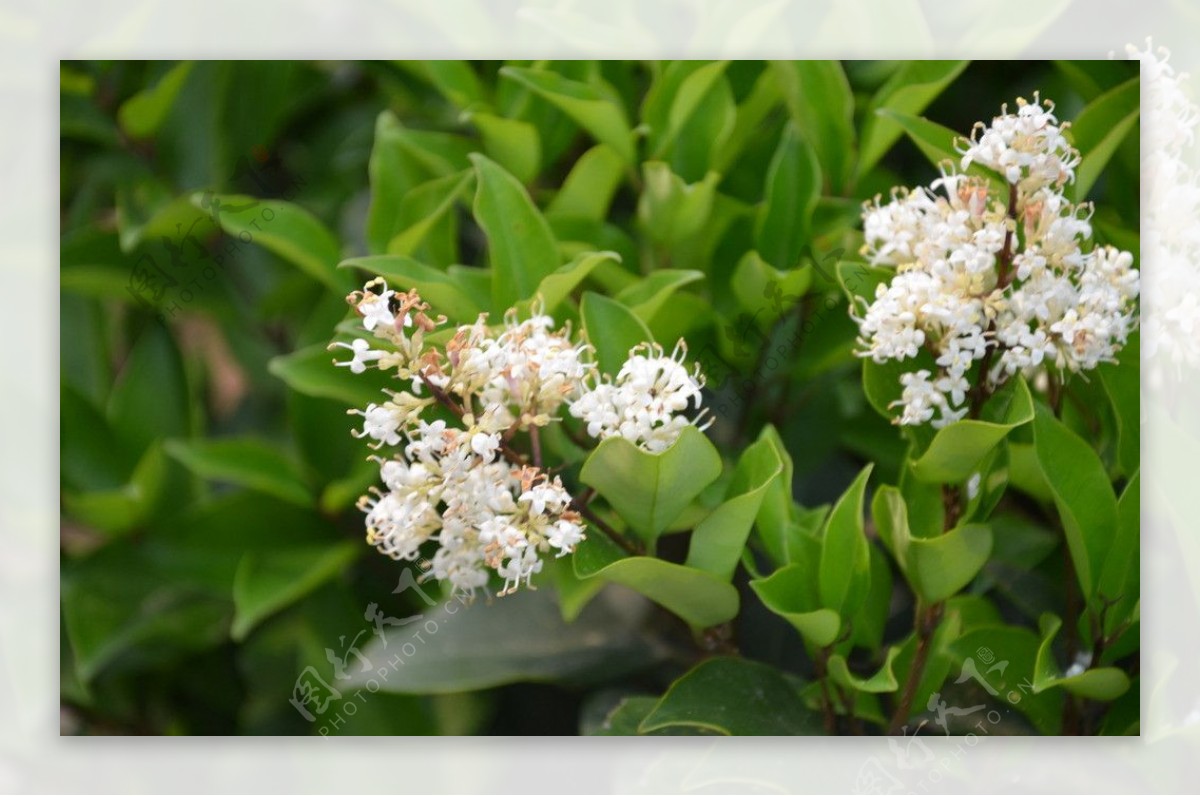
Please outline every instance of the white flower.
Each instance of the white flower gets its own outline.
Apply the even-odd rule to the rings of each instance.
[[[343,348],[353,352],[353,359],[345,362],[335,362],[336,366],[349,367],[352,373],[359,374],[365,372],[368,363],[378,360],[384,356],[385,352],[371,349],[369,341],[362,338],[356,338],[351,343],[335,342],[329,348]]]
[[[359,303],[358,308],[362,316],[364,328],[369,331],[374,330],[377,325],[392,326],[395,322],[395,318],[389,307],[389,302],[394,294],[393,290],[385,290],[379,294],[367,293],[365,298]],[[407,325],[411,325],[411,319],[406,318]]]
[[[1113,359],[1137,324],[1138,272],[1129,253],[1092,245],[1091,209],[1074,206],[1061,192],[1073,179],[1079,156],[1067,141],[1049,103],[1031,103],[1018,100],[1017,114],[1002,112],[989,126],[979,125],[963,149],[962,168],[977,162],[1002,174],[1010,185],[999,195],[986,180],[946,171],[928,187],[896,191],[886,205],[877,198],[863,207],[864,253],[874,264],[896,267],[895,276],[877,287],[873,301],[860,301],[850,309],[859,327],[858,354],[879,363],[931,356],[937,367],[903,374],[898,424],[943,426],[969,414],[974,384],[983,380],[990,390],[1017,373],[1031,377],[1048,367],[1064,373],[1086,370]],[[985,374],[974,367],[991,352],[997,355]]]
[[[660,452],[673,444],[683,429],[692,423],[683,413],[701,408],[703,382],[696,370],[690,371],[682,364],[687,348],[681,340],[670,357],[665,356],[661,347],[656,344],[642,344],[631,350],[628,358],[614,379],[602,381],[580,395],[570,406],[571,415],[583,420],[591,437],[605,438],[618,435],[651,452]]]

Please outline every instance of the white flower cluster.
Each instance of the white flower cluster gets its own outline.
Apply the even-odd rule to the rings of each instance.
[[[1169,52],[1163,48],[1152,49],[1148,41],[1145,51],[1127,47],[1128,56],[1141,62],[1143,111],[1142,173],[1144,178],[1142,261],[1151,264],[1143,290],[1145,356],[1148,367],[1147,378],[1152,385],[1161,386],[1168,375],[1177,379],[1200,365],[1200,226],[1195,223],[1200,214],[1200,181],[1197,169],[1196,127],[1200,121],[1200,109],[1187,95],[1187,74],[1177,72],[1169,63]]]
[[[644,344],[633,349],[615,379],[594,377],[592,387],[570,406],[570,414],[585,421],[588,434],[596,438],[619,436],[651,452],[658,452],[666,449],[677,439],[683,428],[699,419],[705,413],[701,410],[693,420],[684,415],[691,401],[694,409],[700,410],[702,381],[697,367],[691,372],[682,364],[686,355],[686,346],[681,339],[670,357],[665,356],[661,347],[656,344]]]
[[[878,286],[874,300],[851,308],[860,330],[860,354],[880,363],[913,359],[926,350],[936,366],[902,374],[899,424],[944,426],[969,414],[974,382],[991,390],[1016,372],[1030,376],[1049,366],[1065,373],[1086,370],[1113,358],[1135,326],[1139,276],[1130,254],[1091,245],[1090,208],[1075,207],[1063,194],[1063,187],[1072,182],[1079,156],[1066,139],[1049,103],[1018,101],[1017,113],[1002,112],[990,126],[979,125],[962,149],[962,170],[975,163],[1002,174],[1008,190],[997,192],[990,180],[945,169],[940,180],[912,191],[897,190],[888,203],[877,198],[864,207],[864,252],[873,264],[895,266],[895,277]]]
[[[681,365],[680,356],[666,358],[658,348],[635,347],[616,381],[599,381],[588,344],[572,341],[570,327],[556,329],[554,320],[535,307],[530,318],[520,322],[511,310],[499,330],[488,325],[486,313],[471,324],[458,327],[443,346],[430,345],[426,337],[447,321],[444,317],[433,318],[416,290],[398,294],[378,278],[348,297],[371,336],[330,345],[351,351],[352,359],[334,363],[360,374],[370,367],[392,372],[408,389],[385,390],[386,399],[350,413],[362,416],[361,436],[375,449],[395,448],[390,458],[377,457],[385,490],[374,488],[358,504],[366,514],[367,540],[383,553],[397,560],[416,560],[424,543],[437,543],[427,575],[448,582],[455,591],[471,593],[486,586],[492,571],[505,581],[501,594],[509,593],[542,569],[542,554],[569,555],[585,537],[581,513],[559,479],[541,469],[538,429],[556,420],[563,407],[586,420],[593,437],[619,433],[651,452],[669,446],[690,421],[681,414],[692,399],[700,406],[700,383]],[[533,463],[512,449],[508,443],[520,432],[528,433],[535,452]],[[448,411],[453,420],[422,418],[423,411],[436,405]]]

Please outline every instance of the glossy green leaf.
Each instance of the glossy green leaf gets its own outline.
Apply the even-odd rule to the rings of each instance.
[[[854,98],[840,61],[799,61],[772,62],[772,66],[780,83],[785,101],[792,119],[816,152],[824,173],[836,193],[846,186],[851,176],[855,138],[853,123]]]
[[[1110,633],[1122,622],[1130,618],[1136,608],[1140,595],[1140,508],[1140,471],[1136,471],[1126,485],[1117,504],[1117,528],[1111,545],[1105,553],[1104,562],[1097,581],[1096,596],[1100,608],[1106,603],[1111,603],[1106,613],[1104,633]]]
[[[1117,425],[1117,458],[1120,470],[1127,477],[1139,468],[1141,455],[1140,337],[1135,333],[1129,339],[1121,354],[1119,362],[1102,364],[1093,372],[1098,376],[1111,405]]]
[[[1077,200],[1085,199],[1120,145],[1137,122],[1140,114],[1140,79],[1136,77],[1106,92],[1091,102],[1081,111],[1068,128],[1068,134],[1083,158],[1076,170],[1074,193]]]
[[[447,271],[442,271],[423,264],[409,257],[400,255],[380,255],[344,260],[339,264],[339,268],[357,268],[385,279],[388,283],[389,288],[400,290],[416,289],[424,300],[430,304],[433,313],[446,315],[450,320],[466,323],[473,321],[484,310],[476,302],[461,277]]]
[[[596,489],[644,541],[652,543],[699,493],[720,475],[722,467],[721,458],[715,447],[695,426],[688,425],[672,445],[660,453],[648,453],[622,437],[612,437],[602,440],[585,462],[580,474],[580,481]]]
[[[910,115],[918,115],[952,83],[968,65],[969,61],[949,61],[919,60],[906,62],[881,86],[872,98],[864,114],[860,153],[857,172],[860,177],[870,171],[903,133],[903,129],[895,120],[875,113],[883,108]]]
[[[818,580],[818,590],[821,606],[836,611],[843,616],[852,616],[865,600],[869,586],[870,566],[868,543],[863,530],[863,508],[865,489],[873,466],[867,464],[835,504],[826,521],[821,533],[823,539]]]
[[[118,110],[117,117],[121,127],[132,138],[148,138],[157,133],[170,112],[195,63],[186,60],[175,65],[153,86],[142,90],[124,102]]]
[[[627,359],[632,348],[644,342],[652,342],[652,338],[644,323],[628,307],[598,293],[586,292],[581,300],[581,316],[588,341],[595,349],[596,361],[601,372],[616,376]]]
[[[829,675],[836,683],[854,691],[873,693],[890,693],[899,690],[899,685],[893,667],[896,659],[901,650],[899,647],[890,647],[883,664],[876,673],[868,678],[859,677],[850,672],[845,656],[836,653],[830,656],[828,663]]]
[[[1039,732],[1045,735],[1059,735],[1061,727],[1063,693],[1055,689],[1045,692],[1037,692],[1033,685],[1039,641],[1038,635],[1027,628],[1001,624],[984,624],[969,629],[948,643],[948,652],[957,664],[950,670],[960,679],[984,690],[996,700],[1025,715]]]
[[[632,589],[680,617],[696,631],[732,620],[738,613],[739,599],[736,587],[709,572],[647,556],[624,556],[618,547],[599,531],[591,530],[588,539],[577,548],[574,557],[575,572],[582,579],[597,578]]]
[[[725,174],[729,173],[730,167],[746,149],[755,135],[760,133],[765,122],[782,100],[782,95],[780,85],[772,69],[766,69],[760,74],[748,96],[737,106],[733,128],[723,144],[713,156],[712,170]]]
[[[778,453],[769,440],[761,438],[742,453],[723,502],[693,530],[686,562],[687,566],[703,570],[726,580],[731,580],[768,487],[783,474],[783,463]]]
[[[278,550],[267,554],[248,552],[241,559],[233,584],[233,596],[235,611],[231,634],[235,641],[244,639],[252,629],[274,613],[295,602],[326,581],[336,576],[356,558],[363,546],[353,542],[341,542],[336,544]]]
[[[803,703],[795,687],[776,670],[763,664],[740,658],[714,658],[702,663],[673,683],[656,707],[641,723],[640,732],[647,732],[676,725],[699,727],[727,735],[807,735],[820,733],[820,721]]]
[[[547,207],[546,214],[549,218],[557,216],[602,221],[607,217],[613,198],[624,176],[624,162],[614,149],[604,144],[598,144],[580,156],[565,179],[561,188]]]
[[[731,286],[740,306],[763,323],[771,322],[801,299],[808,290],[812,279],[812,268],[809,264],[789,270],[778,270],[763,260],[757,251],[752,250],[743,255],[734,270]]]
[[[781,460],[783,466],[779,477],[767,485],[755,524],[757,535],[770,558],[780,567],[789,562],[788,539],[790,527],[792,523],[794,464],[778,432],[773,425],[767,424],[759,435],[759,440],[768,442]]]
[[[1094,592],[1104,559],[1117,533],[1117,502],[1104,465],[1090,445],[1055,418],[1050,409],[1038,403],[1033,424],[1034,447],[1041,470],[1051,491],[1062,522],[1070,553],[1083,594],[1090,599]]]
[[[767,608],[787,621],[798,631],[805,640],[816,647],[830,646],[838,637],[841,629],[841,621],[837,612],[826,608],[815,607],[815,583],[808,568],[799,564],[791,564],[779,569],[768,578],[751,580],[750,585]]]
[[[796,267],[804,250],[810,243],[813,214],[822,188],[820,165],[812,147],[792,122],[786,127],[768,170],[763,203],[756,226],[755,241],[757,250],[765,260],[777,268],[786,270]]]
[[[1062,625],[1062,621],[1058,616],[1047,613],[1039,619],[1041,638],[1037,653],[1033,681],[1033,692],[1040,693],[1055,688],[1061,688],[1083,698],[1104,701],[1115,700],[1127,691],[1130,684],[1128,676],[1118,668],[1112,667],[1091,668],[1064,677],[1053,657],[1052,644]]]
[[[305,507],[313,504],[313,496],[295,464],[276,447],[262,440],[251,438],[230,438],[232,439],[168,440],[165,444],[166,452],[198,476],[211,480],[244,486]]]
[[[535,295],[542,300],[544,312],[551,313],[596,269],[609,263],[619,264],[622,260],[615,252],[601,251],[582,253],[543,279]]]
[[[520,300],[532,297],[541,281],[561,265],[555,239],[549,226],[518,180],[493,161],[477,153],[470,156],[476,170],[477,188],[474,206],[475,218],[489,240],[489,257],[494,275],[492,286],[493,309],[502,312]]]
[[[568,79],[554,72],[508,66],[500,70],[501,76],[515,81],[525,86],[557,107],[588,132],[599,142],[609,146],[622,157],[625,162],[631,164],[635,161],[635,156],[632,132],[622,107],[612,96],[591,84]]]
[[[728,65],[727,60],[704,63],[685,61],[674,61],[667,65],[660,78],[647,93],[642,112],[642,121],[649,127],[648,140],[649,160],[659,160],[667,156],[684,128],[704,99],[720,79]]]
[[[220,203],[212,212],[217,214],[222,230],[242,243],[259,245],[283,258],[336,293],[345,293],[352,288],[347,275],[337,274],[336,267],[341,257],[341,247],[336,237],[313,215],[299,206],[280,200],[270,200],[238,195],[221,195],[214,197],[193,194],[192,201],[197,207]]]
[[[1032,421],[1034,412],[1032,398],[1023,378],[1013,378],[1008,404],[1002,422],[968,419],[959,420],[938,430],[924,453],[911,464],[913,475],[920,480],[935,483],[959,483],[969,478],[976,472],[987,455],[1015,428]]]
[[[895,487],[883,486],[877,490],[872,502],[872,512],[880,538],[892,553],[910,586],[927,603],[940,602],[961,591],[979,572],[987,561],[992,549],[992,532],[988,525],[968,524],[929,538],[914,537],[909,528],[907,507],[901,494]]]
[[[964,139],[962,135],[930,120],[887,108],[883,108],[876,112],[881,117],[900,126],[918,148],[935,167],[939,167],[948,160],[957,168],[961,162],[962,156],[956,147],[956,143]],[[1002,176],[976,163],[972,163],[966,170],[968,174],[981,177],[988,180],[996,196],[1008,197],[1008,187]]]

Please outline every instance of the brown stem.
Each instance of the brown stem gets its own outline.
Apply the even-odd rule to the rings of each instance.
[[[1014,247],[1015,225],[1017,218],[1017,186],[1010,183],[1007,211],[1008,218],[1013,221],[1013,226],[1006,230],[1003,247],[997,258],[998,268],[997,288],[1002,290],[1010,284],[1014,276],[1012,266],[1015,255]],[[970,406],[968,416],[972,419],[978,419],[982,408],[992,393],[987,382],[994,348],[988,346],[981,360],[978,382],[972,387],[970,395]],[[994,320],[989,323],[987,333],[994,333],[995,325]]]
[[[460,418],[466,414],[466,410],[444,391],[434,385],[423,372],[420,376],[422,381],[430,391],[431,395],[443,406]],[[527,464],[526,458],[516,451],[502,438],[499,448],[503,454],[511,463],[523,466]]]
[[[821,686],[821,701],[824,729],[827,735],[837,735],[836,714],[833,699],[829,688],[827,663],[830,653],[828,646],[819,649],[814,661],[814,672]]]
[[[530,425],[529,429],[529,433],[531,448],[531,453],[534,466],[540,469],[542,468],[542,452],[540,440],[539,429],[536,425]]]
[[[890,723],[888,731],[889,735],[898,735],[902,733],[911,712],[914,698],[926,665],[932,644],[932,638],[941,619],[943,604],[939,602],[926,607],[918,604],[914,622],[917,639],[917,648],[902,693],[900,701]]]
[[[585,504],[577,498],[572,501],[572,506],[577,511],[611,540],[631,555],[639,555],[640,551],[634,544],[624,537],[599,517]]]

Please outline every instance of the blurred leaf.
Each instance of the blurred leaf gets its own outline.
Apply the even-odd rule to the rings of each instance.
[[[921,60],[905,62],[888,79],[873,96],[865,111],[857,172],[860,178],[871,170],[904,131],[895,120],[876,113],[883,108],[910,115],[918,115],[954,81],[968,65],[970,61],[939,61]]]
[[[607,262],[612,263],[620,263],[621,257],[613,252],[600,251],[581,254],[543,279],[535,294],[542,299],[544,312],[551,313],[589,276],[593,270]]]
[[[363,546],[353,542],[341,542],[336,544],[304,547],[293,547],[268,553],[248,552],[242,556],[233,582],[233,597],[235,613],[230,633],[235,641],[244,640],[251,630],[271,615],[297,601],[323,583],[341,573],[357,556]]]
[[[727,61],[705,62],[678,60],[669,63],[647,93],[642,108],[642,122],[649,127],[647,160],[661,160],[667,157],[685,125],[696,111],[707,93],[715,86],[728,65]]]
[[[399,67],[417,75],[429,83],[450,102],[460,109],[465,109],[470,106],[484,101],[483,90],[473,69],[468,62],[459,60],[415,60],[395,62]]]
[[[574,557],[575,574],[583,580],[594,578],[628,587],[655,602],[681,618],[696,631],[732,620],[738,613],[739,599],[736,587],[709,572],[647,556],[624,556],[621,550],[602,533],[593,530],[586,541],[577,548]]]
[[[810,242],[812,217],[821,191],[821,171],[815,152],[811,146],[800,134],[794,123],[790,123],[785,129],[768,171],[764,195],[764,202],[759,214],[755,237],[756,248],[765,260],[777,268],[787,270],[797,266],[802,252]]]
[[[596,362],[601,372],[616,375],[627,360],[631,349],[644,342],[651,342],[652,338],[644,323],[627,307],[614,300],[593,292],[586,292],[583,296],[580,310],[584,328],[588,341],[595,349]]]
[[[236,439],[168,440],[164,445],[166,452],[200,477],[247,487],[302,506],[311,506],[314,498],[294,463],[275,446],[265,441],[251,438]]]
[[[694,529],[691,538],[686,565],[728,580],[732,578],[767,489],[783,473],[783,462],[770,440],[761,438],[742,452],[723,502]]]
[[[601,221],[607,217],[612,200],[623,178],[624,163],[616,150],[604,144],[598,144],[580,156],[565,179],[561,188],[547,207],[546,215],[586,219]]]
[[[882,118],[897,124],[903,129],[918,148],[935,167],[939,167],[948,160],[958,169],[962,156],[955,146],[956,142],[964,140],[963,136],[935,122],[887,108],[883,108],[876,112]],[[966,170],[967,174],[980,177],[987,180],[994,195],[1007,198],[1009,189],[1002,176],[982,166],[976,162],[972,162]]]
[[[513,682],[585,682],[612,677],[657,662],[665,652],[651,639],[645,638],[636,630],[645,613],[643,601],[630,602],[627,596],[606,591],[586,606],[572,624],[562,620],[551,589],[524,590],[492,601],[480,600],[464,605],[455,600],[424,609],[420,626],[388,628],[386,645],[374,637],[361,651],[375,666],[363,673],[356,666],[349,670],[349,684],[362,687],[377,677],[376,670],[398,659],[401,663],[391,668],[380,689],[391,692],[445,694],[489,688]],[[413,639],[416,631],[422,631],[422,642]]]
[[[867,540],[863,530],[863,506],[865,489],[872,469],[872,464],[863,468],[832,509],[821,532],[823,541],[818,576],[818,592],[821,606],[836,611],[842,616],[851,616],[861,607],[869,588],[870,564]]]
[[[194,64],[189,61],[183,61],[172,67],[154,86],[144,89],[120,105],[117,116],[122,129],[132,138],[147,138],[153,136],[163,124],[191,71]]]
[[[1098,376],[1111,405],[1117,424],[1117,456],[1120,472],[1128,476],[1138,469],[1140,462],[1141,435],[1140,376],[1140,339],[1136,333],[1129,338],[1119,362],[1102,364],[1094,371]]]
[[[695,426],[687,425],[671,446],[659,453],[647,452],[620,436],[603,439],[586,460],[580,473],[580,480],[598,491],[644,541],[652,545],[657,538],[696,496],[720,475],[722,468],[720,456],[713,444]]]
[[[424,300],[430,304],[434,314],[444,314],[453,321],[467,323],[475,320],[484,309],[476,303],[460,275],[430,267],[407,256],[389,254],[343,260],[338,268],[357,268],[384,278],[392,289],[403,290],[416,289]]]
[[[1040,468],[1052,493],[1062,523],[1070,553],[1083,594],[1088,600],[1092,599],[1106,553],[1111,548],[1117,532],[1117,502],[1103,464],[1091,446],[1056,419],[1047,407],[1038,403],[1033,424],[1034,446]]]
[[[969,478],[978,470],[983,459],[1015,428],[1033,420],[1033,402],[1023,378],[1015,376],[1003,422],[963,419],[938,429],[927,449],[911,466],[914,476],[921,480],[934,483],[959,483]]]
[[[190,402],[189,389],[181,355],[169,332],[159,324],[146,324],[119,372],[108,402],[107,415],[114,431],[133,450],[142,451],[158,438],[187,436],[190,429]]]
[[[737,107],[733,129],[721,147],[715,154],[711,169],[720,173],[728,175],[731,166],[743,152],[754,135],[761,131],[764,122],[782,99],[780,84],[773,70],[767,68],[758,77],[750,93]]]
[[[792,119],[815,151],[824,173],[835,193],[839,193],[846,187],[851,175],[855,137],[853,122],[854,96],[839,61],[801,61],[771,62],[782,89],[783,95]]]
[[[532,124],[516,119],[510,119],[483,112],[470,112],[466,118],[480,130],[486,154],[508,171],[522,183],[530,183],[541,170],[541,145],[538,131]]]
[[[134,468],[137,458],[119,439],[102,413],[87,399],[66,382],[60,384],[60,476],[64,485],[78,490],[103,490],[121,486]]]
[[[1081,154],[1082,160],[1076,171],[1074,194],[1077,201],[1085,199],[1119,146],[1136,123],[1140,113],[1140,79],[1136,77],[1106,92],[1087,105],[1076,117],[1067,130],[1067,134]]]
[[[617,301],[629,307],[642,322],[650,324],[678,289],[686,285],[703,279],[705,275],[701,272],[692,270],[661,269],[656,271],[619,292],[616,297]]]
[[[313,215],[299,206],[280,200],[258,199],[250,196],[195,194],[191,200],[196,207],[208,208],[216,215],[223,230],[243,243],[255,243],[282,257],[336,293],[345,294],[352,288],[347,277],[337,273],[336,266],[341,257],[341,247],[336,237]]]
[[[389,111],[384,111],[377,117],[372,148],[368,165],[370,200],[366,221],[366,236],[370,253],[385,253],[390,240],[401,231],[400,210],[404,197],[417,181],[419,168],[401,142],[403,129],[396,117]]]
[[[475,152],[471,157],[476,173],[477,190],[474,205],[475,218],[486,235],[489,243],[489,257],[494,275],[492,286],[493,309],[502,312],[520,300],[531,297],[542,280],[557,269],[560,263],[555,240],[550,228],[519,182],[496,163]]]
[[[325,346],[318,344],[270,359],[268,367],[270,373],[286,382],[291,388],[306,395],[337,400],[344,405],[365,406],[369,403],[378,402],[385,387],[394,384],[390,374],[372,368],[361,374],[352,374],[347,367],[337,367],[333,364],[339,358]],[[341,357],[344,362],[349,357]]]
[[[668,164],[657,161],[648,161],[643,164],[644,189],[638,202],[638,219],[647,236],[654,241],[669,246],[674,246],[698,233],[708,220],[712,210],[715,191],[720,175],[710,171],[701,182],[686,184],[682,178],[672,172]]]
[[[413,255],[434,229],[453,218],[453,209],[474,177],[472,172],[466,171],[461,173],[440,177],[416,187],[405,194],[399,205],[397,220],[403,227],[387,242],[386,253],[393,255]],[[451,225],[448,230],[455,233],[457,225]]]
[[[727,735],[819,735],[819,722],[813,713],[805,707],[795,687],[776,670],[763,664],[739,658],[715,658],[703,662],[672,684],[653,711],[643,720],[639,729],[642,733],[677,725],[700,727]]]
[[[107,533],[127,532],[146,522],[151,516],[161,498],[166,481],[165,472],[166,463],[160,444],[151,443],[131,473],[128,482],[116,488],[81,491],[64,491],[62,498],[67,513],[92,528]]]
[[[801,299],[808,290],[812,276],[812,269],[807,265],[789,270],[777,270],[764,261],[757,251],[748,251],[737,264],[731,282],[732,289],[742,309],[750,313],[758,320],[758,314],[766,312],[765,316],[759,321],[760,325],[771,322]]]
[[[508,78],[524,85],[560,109],[595,138],[598,142],[609,146],[620,155],[625,162],[631,164],[635,161],[635,156],[632,133],[620,103],[607,93],[593,85],[568,79],[554,72],[507,66],[500,70],[501,77]]]

